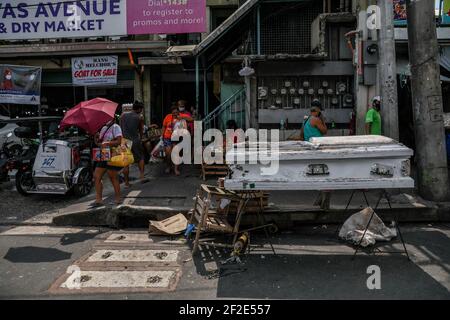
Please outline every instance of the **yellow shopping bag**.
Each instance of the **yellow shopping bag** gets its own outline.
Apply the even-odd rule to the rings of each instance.
[[[114,150],[113,155],[110,160],[107,164],[110,166],[119,167],[126,167],[134,163],[134,158],[131,149],[132,142],[126,139],[122,139],[122,141],[121,145]]]

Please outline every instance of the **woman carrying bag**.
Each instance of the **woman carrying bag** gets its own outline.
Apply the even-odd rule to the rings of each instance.
[[[96,207],[103,206],[103,199],[102,195],[103,187],[102,179],[106,171],[114,188],[115,198],[115,204],[118,205],[121,203],[119,173],[124,167],[110,165],[109,161],[114,153],[116,148],[120,147],[122,143],[122,131],[119,125],[112,120],[106,124],[95,137],[95,144],[101,149],[102,155],[107,155],[106,158],[102,158],[102,161],[96,161],[96,168],[94,172],[96,195],[96,200],[90,207]]]

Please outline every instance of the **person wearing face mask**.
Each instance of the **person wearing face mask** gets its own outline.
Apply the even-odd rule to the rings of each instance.
[[[325,120],[321,111],[321,104],[319,100],[315,99],[311,102],[310,116],[306,118],[303,124],[300,135],[301,140],[305,141],[309,141],[310,138],[315,137],[321,137],[327,133],[327,126]]]
[[[171,172],[172,168],[173,168],[176,175],[179,176],[180,175],[179,166],[172,163],[171,159],[171,155],[173,148],[177,142],[172,141],[172,135],[176,129],[177,130],[184,129],[186,122],[192,122],[193,120],[189,115],[180,113],[178,104],[174,104],[171,109],[171,113],[164,118],[162,131],[163,133],[162,137],[164,149],[166,157],[166,161],[167,167],[165,171],[167,174]]]
[[[379,96],[375,96],[372,100],[372,104],[371,108],[367,111],[365,120],[366,124],[366,130],[365,130],[367,135],[381,135],[381,117],[380,113],[381,105],[381,99]]]
[[[3,80],[0,84],[0,89],[5,90],[13,90],[12,73],[13,72],[9,69],[5,69],[4,72],[3,76]]]

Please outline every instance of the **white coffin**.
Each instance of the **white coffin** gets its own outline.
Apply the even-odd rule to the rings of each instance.
[[[225,179],[225,188],[233,190],[323,190],[413,188],[415,182],[410,176],[410,159],[413,154],[412,150],[390,138],[379,136],[344,136],[336,137],[311,138],[311,142],[291,141],[278,142],[278,152],[269,153],[273,160],[279,158],[278,169],[274,175],[262,175],[262,168],[269,166],[253,161],[252,165],[249,160],[258,158],[262,153],[261,148],[270,148],[271,144],[263,143],[247,143],[227,152],[225,161],[230,165],[231,173],[229,177]]]

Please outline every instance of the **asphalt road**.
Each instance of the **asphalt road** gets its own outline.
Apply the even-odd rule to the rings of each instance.
[[[165,238],[158,237],[148,240],[145,231],[127,230],[122,232],[140,235],[144,242],[137,241],[119,245],[107,243],[108,238],[119,235],[121,231],[86,229],[39,229],[32,227],[25,229],[0,227],[0,299],[30,299],[244,299],[437,299],[450,299],[450,250],[450,228],[446,225],[409,225],[402,228],[404,236],[412,261],[399,254],[358,255],[355,260],[351,259],[353,248],[332,239],[333,227],[312,226],[304,227],[293,232],[278,235],[273,239],[277,253],[277,257],[265,248],[254,249],[251,254],[244,257],[242,265],[224,265],[220,263],[230,255],[226,250],[204,248],[200,255],[191,260],[189,246],[178,242],[166,244],[162,242]],[[162,248],[178,251],[177,266],[180,270],[180,276],[173,291],[134,293],[131,287],[120,293],[87,291],[83,289],[72,293],[50,292],[49,288],[66,273],[68,267],[75,263],[81,266],[86,256],[90,257],[99,248],[132,250]],[[380,268],[380,289],[368,290],[367,283],[369,276],[367,268],[374,265]],[[127,262],[125,269],[150,270],[152,265]],[[109,262],[96,266],[95,270],[113,270]],[[400,245],[392,243],[385,250],[400,250]],[[251,240],[255,244],[264,239],[256,237]],[[5,235],[8,230],[20,235]]]

